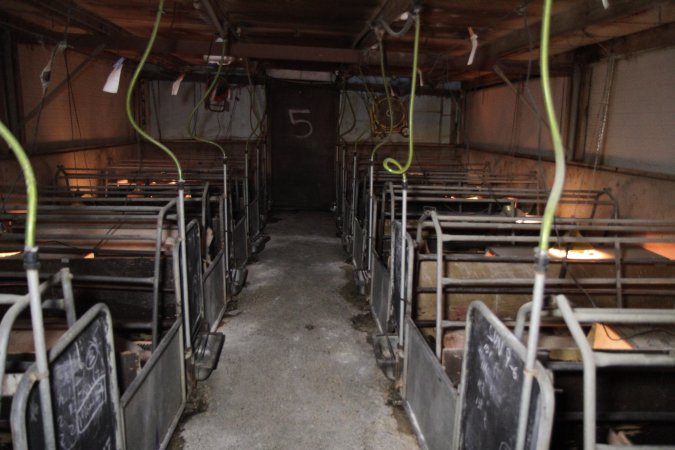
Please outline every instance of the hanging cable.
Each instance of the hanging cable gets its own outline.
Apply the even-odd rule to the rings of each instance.
[[[204,94],[191,111],[186,127],[188,133],[191,138],[197,141],[211,145],[219,149],[223,156],[223,158],[226,158],[226,152],[222,146],[215,141],[200,137],[196,133],[196,122],[193,126],[193,124],[197,110],[202,106],[217,84],[222,68],[225,52],[226,44],[223,39],[221,50],[221,58],[215,75],[211,83],[206,90]]]
[[[400,31],[394,31],[389,25],[382,17],[378,17],[377,24],[381,26],[390,36],[396,37],[400,37],[404,35],[408,32],[412,25],[414,21],[413,14],[408,13],[410,12],[406,12],[400,17],[406,17],[401,20],[406,20],[406,21]]]
[[[549,62],[549,50],[552,0],[544,0],[540,52],[541,82],[547,117],[550,125],[550,131],[554,149],[555,163],[555,174],[552,188],[545,208],[540,231],[539,246],[535,251],[535,275],[533,293],[533,303],[530,321],[530,330],[528,338],[523,387],[521,396],[516,445],[516,450],[522,450],[525,445],[535,367],[545,283],[548,254],[549,240],[555,215],[564,184],[565,174],[565,165],[564,150],[553,102],[550,83]]]
[[[382,166],[389,172],[393,174],[402,175],[403,180],[406,181],[406,173],[410,167],[413,158],[414,148],[413,139],[414,105],[417,77],[418,56],[419,48],[420,25],[419,12],[414,13],[415,30],[413,60],[410,100],[409,103],[409,140],[408,157],[405,165],[401,165],[396,159],[390,157],[385,159]]]
[[[155,139],[143,130],[137,123],[133,115],[131,107],[133,92],[141,72],[150,54],[158,33],[160,23],[163,11],[164,0],[159,0],[159,3],[153,28],[150,38],[140,61],[133,75],[126,94],[126,111],[128,119],[133,128],[146,140],[162,150],[172,159],[177,169],[179,181],[183,182],[182,168],[180,163],[174,153],[167,147]]]

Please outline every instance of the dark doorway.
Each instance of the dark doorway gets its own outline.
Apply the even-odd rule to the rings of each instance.
[[[271,83],[269,94],[272,165],[271,169],[274,207],[282,209],[327,210],[334,199],[334,154],[337,137],[338,91],[331,85],[322,85],[300,84],[275,80]]]

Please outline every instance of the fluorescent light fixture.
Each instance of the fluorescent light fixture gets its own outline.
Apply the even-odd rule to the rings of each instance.
[[[233,62],[234,62],[236,58],[231,56],[223,56],[222,59],[220,55],[204,55],[204,60],[209,64],[214,64],[229,65]]]
[[[288,69],[267,69],[267,75],[274,78],[281,79],[322,82],[335,82],[335,74],[331,72],[315,71],[287,70]]]

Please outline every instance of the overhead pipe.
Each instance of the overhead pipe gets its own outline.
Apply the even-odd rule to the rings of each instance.
[[[216,14],[212,4],[210,0],[195,0],[193,4],[195,8],[200,12],[203,5],[208,20],[218,33],[219,36],[223,39],[227,39],[227,33],[220,22]]]

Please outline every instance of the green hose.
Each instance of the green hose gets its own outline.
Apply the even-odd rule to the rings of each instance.
[[[225,41],[223,40],[221,51],[221,62],[218,66],[216,73],[213,80],[198,103],[194,107],[190,115],[186,126],[189,136],[194,140],[214,146],[220,150],[224,158],[226,158],[226,152],[221,145],[214,141],[197,136],[193,128],[193,123],[196,112],[204,103],[215,87],[222,69],[222,64],[225,53]]]
[[[420,24],[419,14],[415,14],[415,31],[412,76],[410,100],[409,105],[409,145],[408,158],[405,165],[402,166],[396,159],[390,157],[385,159],[383,163],[384,168],[389,172],[393,174],[402,175],[404,182],[406,179],[406,174],[412,162],[414,149],[413,140],[413,126],[414,104],[417,79],[418,56],[419,48]]]
[[[157,35],[163,11],[164,0],[159,0],[159,3],[153,29],[146,48],[140,61],[132,77],[126,96],[126,110],[128,119],[133,128],[145,139],[165,152],[173,161],[177,167],[179,181],[183,181],[182,170],[180,163],[174,153],[164,145],[145,132],[136,122],[131,109],[132,94],[140,74],[150,54]]]
[[[393,114],[391,94],[389,89],[389,85],[386,76],[384,64],[384,52],[382,39],[380,39],[379,44],[380,62],[381,74],[383,81],[383,85],[385,92],[388,105],[389,117],[389,128],[385,137],[381,142],[376,145],[371,153],[371,162],[374,161],[377,151],[383,146],[390,141],[391,134],[393,129]]]
[[[28,157],[23,148],[19,142],[8,128],[0,121],[0,134],[7,143],[17,159],[24,175],[27,193],[27,207],[25,237],[25,248],[33,248],[35,244],[35,229],[37,210],[37,186],[34,173]]]
[[[542,254],[548,250],[549,239],[556,210],[563,189],[565,174],[565,166],[564,149],[556,116],[551,93],[549,67],[549,49],[552,0],[545,0],[542,24],[540,54],[541,78],[542,88],[547,116],[550,126],[550,130],[553,143],[555,160],[555,174],[553,184],[543,216],[539,242],[539,250]]]

